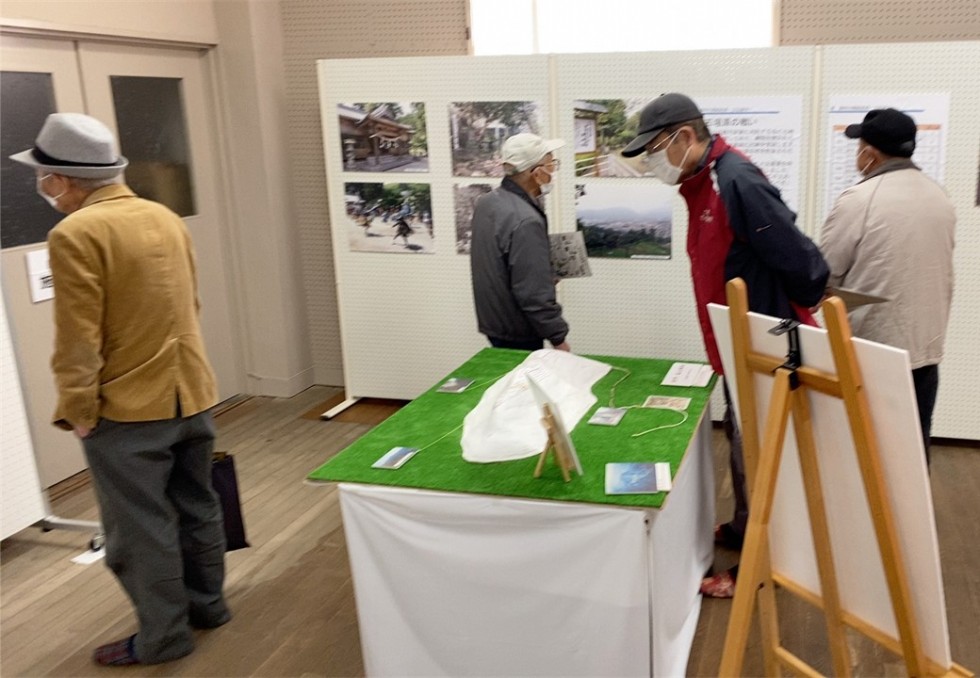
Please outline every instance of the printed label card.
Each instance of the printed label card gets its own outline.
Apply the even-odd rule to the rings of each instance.
[[[402,447],[394,447],[372,464],[372,468],[387,469],[398,469],[419,451],[418,448]]]
[[[686,411],[691,400],[690,398],[669,396],[650,395],[643,404],[643,407],[648,408],[670,409],[680,411]]]
[[[631,494],[649,494],[669,491],[672,486],[669,462],[628,462],[626,463],[606,463],[605,490],[606,495]]]
[[[449,393],[459,393],[463,391],[475,381],[472,379],[461,377],[452,377],[443,383],[437,390],[438,392]]]
[[[599,407],[588,421],[588,424],[610,426],[615,426],[619,424],[626,412],[626,408]]]
[[[672,386],[689,387],[693,386],[702,387],[707,386],[711,378],[713,371],[710,365],[698,363],[692,363],[676,362],[671,367],[661,383],[661,385]]]

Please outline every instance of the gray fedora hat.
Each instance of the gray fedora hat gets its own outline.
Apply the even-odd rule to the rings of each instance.
[[[112,178],[127,168],[128,160],[117,153],[114,135],[102,122],[90,116],[78,113],[55,113],[48,116],[36,138],[34,147],[10,156],[12,160],[46,172],[81,178]]]

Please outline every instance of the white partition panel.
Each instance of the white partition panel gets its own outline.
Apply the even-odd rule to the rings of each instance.
[[[5,300],[0,293],[0,400],[2,404],[0,411],[0,487],[0,539],[4,539],[44,518],[46,514],[46,505],[37,470],[32,440],[28,424],[14,349],[8,327]]]
[[[701,101],[732,97],[793,97],[802,103],[799,151],[798,226],[817,239],[826,207],[827,106],[831,96],[845,94],[947,94],[951,113],[946,144],[945,183],[957,208],[956,291],[933,431],[936,436],[980,439],[980,400],[974,395],[980,367],[971,355],[976,345],[970,325],[980,309],[980,208],[976,207],[980,137],[980,42],[856,45],[738,50],[509,57],[455,57],[327,60],[319,62],[321,108],[347,395],[413,398],[486,343],[476,328],[467,255],[457,254],[453,190],[454,184],[499,183],[499,179],[452,177],[448,104],[463,101],[536,101],[543,133],[574,140],[574,100],[652,98],[666,91],[681,91]],[[558,294],[571,328],[569,340],[576,352],[689,359],[705,359],[695,312],[686,253],[687,213],[679,195],[673,205],[672,254],[669,260],[590,259],[593,277],[561,282]],[[344,182],[425,183],[431,184],[434,254],[351,252],[344,200]],[[428,173],[346,171],[340,140],[337,103],[388,102],[424,102],[427,122]],[[562,163],[548,207],[552,232],[576,229],[575,199],[574,152],[571,143],[557,153]],[[654,179],[638,178],[593,178],[585,181],[641,185]],[[377,230],[392,238],[394,231],[386,224]]]
[[[453,183],[499,183],[499,179],[453,178],[450,145],[449,103],[472,101],[538,101],[542,129],[551,129],[547,57],[484,57],[397,58],[319,61],[321,106],[347,396],[371,396],[412,399],[487,343],[477,332],[472,299],[468,256],[457,254],[453,200]],[[336,104],[340,103],[395,102],[425,102],[429,158],[428,173],[344,171]],[[431,183],[434,254],[356,252],[349,250],[344,198],[344,182]],[[392,237],[395,230],[378,220],[378,230]]]
[[[944,360],[940,368],[940,384],[932,431],[934,436],[980,439],[980,398],[977,394],[977,384],[980,380],[980,363],[976,358],[978,343],[975,321],[980,314],[980,209],[977,205],[980,177],[980,42],[840,45],[823,48],[821,75],[821,99],[818,110],[819,128],[823,131],[828,126],[829,99],[835,95],[874,94],[941,94],[949,96],[949,123],[945,141],[945,162],[944,185],[956,208],[957,222],[954,256],[955,287]],[[828,160],[826,139],[820,139],[819,171],[813,177],[819,195],[823,196],[827,180],[824,168]],[[824,202],[818,199],[819,211],[817,233],[822,222]]]
[[[697,318],[686,247],[688,213],[684,201],[678,194],[674,199],[671,260],[589,259],[594,278],[561,282],[561,296],[571,328],[570,340],[575,351],[615,355],[706,360]],[[681,91],[694,99],[724,96],[801,96],[804,120],[810,119],[814,48],[796,48],[556,56],[559,136],[573,139],[573,101],[583,99],[619,99],[638,98],[651,100],[663,92]],[[561,194],[561,230],[575,230],[574,192],[564,184]],[[647,177],[611,178],[586,179],[590,182],[660,185],[656,179]],[[573,177],[571,149],[564,149],[562,175],[563,184],[583,182]],[[809,129],[804,125],[799,163],[806,168],[810,148]],[[808,185],[800,186],[801,204],[806,204]]]

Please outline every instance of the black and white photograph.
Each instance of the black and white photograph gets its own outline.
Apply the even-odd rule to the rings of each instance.
[[[429,171],[425,107],[423,102],[387,102],[383,103],[337,103],[337,110],[344,171],[381,172],[403,172],[420,173]]]
[[[596,181],[576,185],[576,217],[578,230],[583,232],[586,248],[590,258],[649,259],[670,259],[672,242],[672,202],[676,192],[673,188],[652,179],[644,182]]]
[[[648,103],[648,99],[584,99],[574,101],[574,136],[575,176],[604,177],[641,177],[647,172],[643,155],[632,158],[625,158],[619,153],[636,135],[640,110]]]
[[[549,234],[550,258],[553,274],[556,279],[562,279],[588,277],[592,275],[588,262],[588,255],[585,247],[583,235],[581,231],[563,232]]]
[[[454,189],[454,205],[456,225],[456,250],[458,254],[469,255],[472,237],[471,225],[475,205],[478,198],[492,190],[495,185],[479,183],[481,184],[455,184]]]
[[[366,252],[411,253],[431,253],[435,252],[431,204],[431,188],[429,184],[415,183],[345,183],[344,196],[350,251]]]
[[[503,177],[500,152],[504,139],[519,133],[530,133],[543,135],[538,103],[529,101],[487,101],[481,102],[454,102],[449,105],[453,176]]]

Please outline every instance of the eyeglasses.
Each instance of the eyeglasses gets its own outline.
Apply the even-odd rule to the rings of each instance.
[[[556,158],[552,158],[549,162],[539,164],[539,165],[535,166],[535,170],[538,167],[549,167],[555,170],[559,169],[560,165],[560,161]]]
[[[651,154],[667,146],[680,130],[676,130],[672,133],[668,133],[666,137],[656,144],[650,143],[645,147],[645,151]]]

